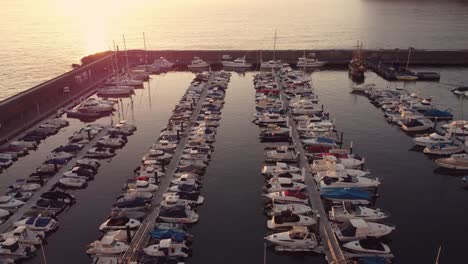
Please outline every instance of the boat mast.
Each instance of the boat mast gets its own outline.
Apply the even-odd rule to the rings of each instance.
[[[408,72],[409,60],[410,60],[411,50],[414,48],[410,47],[409,47],[408,51],[408,55],[406,65],[405,72]]]
[[[118,47],[117,45],[117,48],[114,39],[113,41],[113,42],[115,54],[114,54],[116,58],[115,60],[117,75],[117,79],[118,83],[120,80],[120,76],[119,63],[118,50],[119,52]]]
[[[126,62],[127,66],[126,64],[127,72],[127,76],[129,76],[129,64],[128,55],[128,51],[126,47],[126,42],[125,37],[126,36],[122,35],[123,36],[123,40],[125,52]]]
[[[145,70],[147,70],[147,50],[146,43],[145,34],[143,31],[143,35],[144,49],[145,65]]]
[[[274,45],[273,49],[274,47],[273,54],[273,60],[276,61],[276,45],[277,33],[277,29],[275,29],[274,41]]]

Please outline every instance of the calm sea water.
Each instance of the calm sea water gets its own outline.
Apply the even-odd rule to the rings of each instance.
[[[465,49],[468,42],[468,3],[462,0],[407,0],[403,1],[365,0],[254,0],[219,1],[215,0],[91,0],[16,0],[2,2],[0,25],[0,101],[70,69],[70,65],[77,62],[84,56],[99,51],[107,50],[113,46],[113,40],[123,49],[122,33],[126,35],[127,48],[143,48],[142,32],[146,32],[148,49],[272,49],[274,30],[278,30],[277,49],[330,48],[351,48],[358,40],[362,40],[367,48],[405,48],[409,46],[431,49]]]
[[[346,144],[353,140],[356,152],[367,158],[366,168],[383,181],[377,206],[392,213],[390,222],[398,228],[391,236],[390,246],[396,257],[396,263],[433,263],[440,245],[442,246],[441,263],[464,263],[467,231],[466,227],[468,191],[463,188],[461,178],[437,173],[435,163],[422,153],[413,151],[411,139],[397,128],[388,124],[380,111],[370,104],[367,98],[350,93],[350,81],[345,71],[326,70],[311,74],[313,83],[321,101],[336,120],[339,131],[344,131]],[[203,193],[206,203],[198,209],[200,221],[189,230],[196,237],[193,246],[193,257],[186,263],[199,264],[214,264],[263,263],[264,252],[263,239],[266,233],[266,218],[262,213],[262,202],[261,191],[263,184],[260,168],[263,161],[263,146],[258,139],[258,128],[251,122],[254,109],[253,71],[245,74],[233,73],[227,94],[212,160],[203,181]],[[138,126],[138,130],[123,149],[117,151],[117,156],[103,163],[99,173],[86,189],[74,191],[78,201],[70,209],[59,216],[60,226],[59,230],[47,238],[45,252],[49,264],[64,263],[75,264],[90,263],[85,251],[85,246],[99,237],[98,226],[104,221],[115,198],[120,193],[122,185],[140,161],[141,157],[158,136],[161,129],[165,126],[173,108],[194,76],[185,72],[174,72],[159,76],[154,76],[147,88],[138,90],[132,99],[123,99],[118,112],[125,118]],[[468,68],[452,68],[442,69],[426,68],[442,72],[442,82],[420,82],[407,84],[405,89],[433,97],[438,104],[452,108],[457,118],[468,117],[467,106],[450,92],[451,85],[468,81]],[[68,136],[85,124],[70,118],[71,125],[59,133],[45,140],[36,151],[21,159],[0,175],[0,191],[4,189],[16,179],[27,176],[43,161],[53,148],[65,143]],[[277,254],[267,249],[266,258],[269,264],[323,263],[322,256]],[[377,83],[380,87],[395,86],[372,73],[367,73],[367,81]],[[39,255],[26,263],[44,263]],[[96,122],[109,125],[112,118],[104,118]]]

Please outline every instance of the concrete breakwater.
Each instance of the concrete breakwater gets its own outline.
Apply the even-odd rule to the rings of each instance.
[[[224,50],[152,50],[146,52],[147,62],[152,63],[156,58],[163,57],[180,65],[188,65],[195,55],[212,64],[220,64],[223,55],[230,55],[234,58],[246,56],[246,60],[255,64],[259,64],[261,60],[266,61],[274,58],[279,59],[286,63],[295,64],[298,58],[304,55],[308,56],[313,55],[319,60],[323,61],[327,61],[329,65],[347,65],[352,57],[354,50],[350,49],[331,49],[327,50]],[[459,66],[468,65],[468,50],[420,50],[416,49],[411,51],[410,65],[445,66]],[[362,55],[365,60],[381,61],[385,63],[390,63],[405,64],[408,56],[408,50],[396,49],[381,49],[379,50],[362,50]],[[130,63],[145,63],[145,50],[130,50],[127,52]],[[90,63],[103,56],[103,53],[88,56],[82,59],[83,64]],[[119,52],[121,60],[125,55],[125,52]]]
[[[104,79],[112,74],[112,67],[111,52],[104,52],[87,56],[82,59],[82,65],[73,70],[0,102],[0,144],[5,142],[66,105],[89,93]],[[328,50],[261,50],[153,50],[145,52],[144,50],[130,50],[126,52],[118,52],[119,63],[122,67],[126,62],[126,53],[130,64],[138,64],[151,63],[157,58],[162,56],[183,66],[189,64],[193,56],[198,56],[209,63],[219,66],[223,55],[230,55],[234,58],[246,56],[247,61],[252,62],[258,65],[261,60],[280,59],[286,63],[296,64],[297,57],[314,55],[319,60],[327,61],[329,65],[346,66],[353,54],[353,49],[330,49]],[[468,50],[412,50],[410,65],[451,66],[468,66]],[[384,50],[362,50],[362,54],[365,59],[379,60],[383,62],[405,64],[408,54],[408,50],[392,49]]]
[[[11,139],[26,129],[54,113],[59,109],[90,93],[98,84],[112,73],[110,66],[111,66],[110,57],[108,56],[73,70],[29,89],[5,100],[0,102],[0,144],[1,144]]]

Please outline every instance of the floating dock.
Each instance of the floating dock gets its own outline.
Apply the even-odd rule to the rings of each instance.
[[[170,185],[180,160],[189,137],[188,136],[193,124],[195,123],[196,119],[199,115],[207,94],[208,88],[211,84],[213,76],[212,74],[206,83],[203,91],[199,99],[190,119],[190,126],[185,128],[172,158],[166,169],[166,172],[159,185],[159,189],[152,201],[152,206],[149,213],[133,237],[128,249],[122,257],[120,263],[136,263],[138,257],[141,250],[149,242],[149,232],[153,230],[160,210],[160,204],[163,199],[163,194],[166,192]]]

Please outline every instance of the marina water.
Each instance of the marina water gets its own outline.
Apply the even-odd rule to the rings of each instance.
[[[437,173],[435,163],[422,153],[411,150],[413,145],[411,138],[386,122],[381,111],[376,108],[363,96],[349,93],[351,84],[346,71],[336,70],[326,70],[312,73],[313,85],[327,111],[336,118],[337,128],[344,133],[346,144],[353,140],[355,152],[366,158],[366,168],[383,181],[377,206],[392,212],[391,222],[398,228],[392,235],[390,245],[398,263],[430,263],[434,261],[438,248],[442,245],[441,261],[445,263],[457,263],[464,258],[464,238],[467,234],[465,220],[468,216],[465,206],[468,201],[468,192],[464,189],[459,177]],[[260,170],[263,159],[263,146],[258,139],[258,129],[251,121],[255,106],[252,80],[255,71],[242,74],[234,73],[231,79],[212,160],[205,176],[202,192],[206,199],[205,204],[199,208],[200,222],[189,230],[196,237],[193,247],[193,255],[188,263],[199,264],[262,263],[264,256],[263,238],[266,233],[266,218],[262,213],[263,200],[261,196],[263,180]],[[63,263],[64,257],[69,264],[88,263],[89,259],[85,253],[85,246],[99,237],[98,226],[104,221],[115,198],[121,191],[122,185],[141,161],[141,157],[158,136],[160,130],[165,126],[173,108],[185,91],[193,77],[191,72],[171,72],[164,75],[153,76],[148,88],[136,90],[134,97],[121,100],[118,112],[113,116],[100,119],[98,123],[109,124],[123,118],[138,126],[138,130],[123,149],[117,151],[117,156],[104,163],[95,179],[86,189],[74,191],[78,202],[59,216],[60,228],[46,240],[45,254],[49,263]],[[456,118],[468,117],[468,112],[460,100],[449,91],[452,85],[468,81],[468,70],[463,68],[431,69],[441,72],[442,82],[426,82],[408,83],[404,89],[434,97],[435,103],[450,107],[454,110]],[[26,177],[43,161],[53,148],[65,143],[70,135],[85,124],[69,118],[71,125],[45,140],[36,151],[14,163],[15,164],[0,175],[0,186],[3,190],[18,178]],[[267,263],[324,263],[323,257],[318,255],[302,255],[278,254],[268,249],[266,253]],[[395,86],[372,73],[367,73],[367,82],[375,82],[379,87]],[[26,263],[43,263],[41,253]]]

